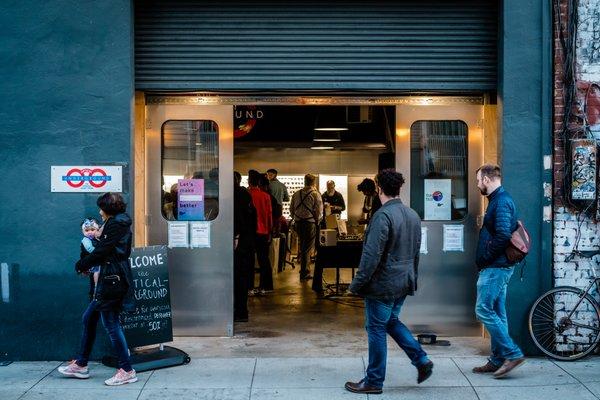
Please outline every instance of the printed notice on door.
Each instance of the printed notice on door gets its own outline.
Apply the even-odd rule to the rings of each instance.
[[[189,248],[188,233],[188,222],[182,222],[168,221],[168,248],[182,247]]]
[[[428,254],[428,242],[427,244],[428,238],[428,228],[426,227],[422,227],[421,230],[421,238],[420,253],[423,254]]]
[[[443,252],[464,252],[464,225],[443,225]]]
[[[210,248],[210,222],[190,222],[190,247],[195,248]]]

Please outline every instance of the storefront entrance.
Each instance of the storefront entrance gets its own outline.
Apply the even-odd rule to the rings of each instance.
[[[170,244],[170,266],[174,331],[179,336],[233,335],[233,253],[232,249],[233,223],[232,177],[234,169],[234,105],[273,107],[273,99],[188,96],[147,96],[145,110],[145,212],[145,242],[137,245]],[[477,97],[412,97],[382,98],[281,97],[276,104],[292,106],[372,106],[379,103],[395,110],[395,132],[391,132],[396,156],[391,162],[407,178],[402,193],[402,199],[421,215],[423,222],[423,245],[419,270],[419,290],[403,314],[403,319],[418,331],[431,331],[440,335],[473,336],[482,334],[473,313],[476,275],[474,260],[478,219],[482,212],[482,200],[473,181],[475,170],[484,160],[484,99]],[[298,313],[294,330],[313,329],[316,321],[309,321],[320,307],[333,322],[337,313],[347,321],[346,315],[354,316],[350,324],[360,326],[362,315],[359,300],[331,297],[338,303],[319,306],[311,291],[296,285],[297,271],[289,267],[278,278],[282,288],[270,305],[266,299],[254,300],[256,312],[264,312],[260,319],[266,325],[278,324],[277,312],[269,319],[269,309],[280,306],[282,312]],[[205,198],[202,213],[195,216],[193,209],[186,209],[187,217],[173,218],[171,187],[183,177],[203,180]],[[324,172],[289,161],[287,167],[278,167],[280,175],[320,174]],[[254,162],[257,169],[265,169],[270,159],[251,157],[244,162]],[[360,171],[359,175],[372,178],[382,164],[376,163],[367,171]],[[490,123],[485,135],[490,145],[495,141],[495,131]],[[344,175],[344,171],[328,169],[323,175]],[[351,279],[350,270],[342,271],[341,280],[347,282]],[[335,280],[332,269],[324,276],[329,283]],[[182,229],[187,229],[187,243],[181,243]],[[347,157],[358,159],[362,156],[359,149]],[[355,191],[355,182],[350,182],[348,190]],[[262,153],[259,142],[255,155]],[[310,307],[289,306],[301,303]],[[193,191],[185,193],[193,200]],[[205,228],[210,231],[208,243]],[[242,168],[248,165],[238,160]]]

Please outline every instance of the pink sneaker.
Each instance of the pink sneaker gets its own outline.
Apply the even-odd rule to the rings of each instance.
[[[63,375],[80,379],[85,379],[89,378],[89,371],[88,367],[82,367],[76,364],[76,360],[72,360],[68,365],[59,367],[58,370]]]
[[[123,369],[119,369],[115,375],[111,378],[105,381],[105,384],[109,386],[116,386],[136,382],[138,379],[136,373],[133,369],[129,372],[124,371]]]

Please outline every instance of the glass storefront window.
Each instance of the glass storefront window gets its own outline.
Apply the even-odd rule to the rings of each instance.
[[[214,121],[204,120],[172,120],[164,123],[161,132],[162,163],[161,168],[162,187],[161,206],[163,217],[168,220],[213,220],[217,217],[219,208],[219,175],[218,126]]]
[[[467,138],[468,128],[465,122],[458,120],[435,121],[421,120],[413,123],[410,130],[411,138],[411,167],[410,198],[411,206],[420,216],[424,220],[463,220],[467,214],[467,164]]]

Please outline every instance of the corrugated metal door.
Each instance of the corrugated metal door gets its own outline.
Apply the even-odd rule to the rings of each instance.
[[[496,89],[497,65],[497,5],[495,0],[355,1],[191,1],[137,1],[135,15],[135,80],[137,89],[150,90],[377,90],[487,91]]]

